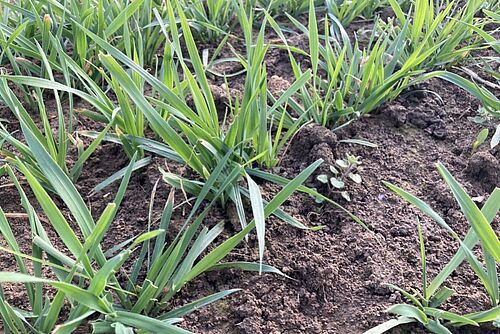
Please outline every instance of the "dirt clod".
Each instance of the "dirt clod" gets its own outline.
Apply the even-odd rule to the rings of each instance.
[[[486,191],[491,192],[496,187],[500,186],[500,161],[493,155],[487,151],[481,151],[474,154],[469,161],[466,169],[466,173],[473,179],[475,183],[479,184]]]

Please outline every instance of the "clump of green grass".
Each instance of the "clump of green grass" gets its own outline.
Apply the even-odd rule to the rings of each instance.
[[[225,206],[229,201],[235,204],[243,230],[249,226],[243,204],[245,199],[250,202],[258,233],[260,259],[264,253],[265,216],[271,213],[294,226],[306,229],[305,225],[279,209],[264,215],[266,203],[254,176],[283,185],[295,184],[296,180],[277,179],[268,174],[254,173],[255,166],[275,166],[279,152],[301,123],[297,121],[285,128],[284,104],[312,75],[308,71],[279,97],[268,99],[266,71],[263,61],[267,48],[264,42],[265,23],[255,40],[252,34],[253,13],[248,16],[243,6],[239,6],[238,15],[248,47],[245,58],[240,58],[246,69],[246,82],[244,95],[230,106],[221,126],[217,108],[187,19],[181,10],[177,12],[179,17],[175,16],[175,5],[167,1],[167,10],[170,30],[160,23],[166,42],[166,52],[171,56],[163,58],[161,80],[147,71],[125,54],[89,30],[75,22],[74,23],[108,54],[100,54],[100,60],[105,70],[101,73],[117,97],[117,105],[87,76],[71,61],[71,70],[85,82],[85,91],[44,79],[38,79],[19,76],[4,76],[10,81],[46,89],[52,89],[76,95],[93,105],[100,114],[89,112],[85,115],[110,123],[114,119],[117,129],[115,138],[122,143],[129,155],[141,154],[143,149],[148,150],[187,165],[201,177],[201,181],[185,179],[167,172],[162,173],[165,181],[198,197],[217,201]],[[147,124],[167,146],[152,140],[145,139],[142,132]],[[320,197],[324,197],[304,187],[300,187],[301,191]],[[180,35],[190,58],[185,60]],[[151,95],[146,94],[144,88],[147,83],[152,89]],[[309,167],[313,172],[322,161],[317,161]],[[190,95],[195,106],[189,106],[185,100]],[[182,70],[183,78],[176,73],[178,68]],[[95,137],[103,138],[105,132]],[[176,27],[179,21],[181,31]]]
[[[167,234],[174,205],[172,192],[164,208],[159,229],[153,230],[149,222],[146,232],[104,252],[101,242],[113,221],[122,201],[133,170],[134,156],[124,175],[122,182],[113,202],[109,203],[98,219],[93,219],[89,208],[68,177],[21,119],[27,143],[55,192],[64,202],[74,220],[76,228],[71,226],[66,218],[27,166],[18,158],[9,158],[24,175],[58,240],[69,250],[65,254],[54,245],[54,239],[49,239],[46,228],[40,221],[38,214],[32,206],[11,167],[4,164],[0,172],[10,176],[21,197],[23,206],[29,218],[32,235],[32,254],[23,254],[4,213],[0,208],[0,233],[8,245],[1,250],[14,255],[18,269],[18,273],[0,272],[0,282],[11,282],[24,283],[30,306],[22,311],[9,304],[2,293],[0,297],[0,313],[5,329],[13,333],[44,332],[71,333],[83,323],[92,319],[94,331],[100,333],[113,333],[117,330],[127,331],[136,330],[150,332],[189,333],[176,326],[183,316],[197,309],[238,291],[233,289],[216,293],[174,309],[169,308],[169,301],[189,282],[206,271],[229,268],[282,274],[279,270],[261,263],[235,262],[221,262],[256,226],[257,216],[240,232],[221,242],[213,243],[223,230],[224,224],[220,223],[211,228],[202,226],[204,218],[216,201],[211,200],[206,208],[200,213],[200,206],[205,197],[199,196],[188,217],[177,234],[166,244]],[[303,171],[294,181],[289,183],[269,202],[262,206],[262,220],[272,214],[311,175],[315,168],[311,167]],[[114,274],[124,269],[124,264],[135,252],[136,260],[124,283],[118,280]],[[58,291],[52,299],[44,299],[43,287],[46,283]],[[69,301],[69,316],[61,323],[60,316],[65,300]],[[48,279],[43,272],[44,267],[51,269],[54,278]],[[83,236],[84,243],[77,237],[77,233]],[[146,272],[146,277],[141,277],[140,272]]]
[[[45,104],[44,90],[36,86],[29,95],[35,105],[41,125],[40,130],[31,113],[27,111],[23,104],[8,85],[7,75],[0,75],[0,99],[12,112],[12,116],[20,122],[22,121],[37,138],[62,170],[74,180],[78,178],[84,164],[102,141],[106,133],[114,124],[113,119],[88,147],[84,148],[82,141],[71,135],[73,131],[73,121],[74,109],[72,99],[66,105],[63,101],[64,96],[55,89],[51,91],[57,114],[57,125],[51,124],[49,113]],[[25,163],[44,185],[49,185],[45,176],[36,163],[32,152],[26,144],[15,138],[12,133],[8,131],[8,124],[0,123],[0,155],[4,158],[14,158],[18,157]],[[46,58],[42,57],[45,61],[46,81],[57,86],[51,67]],[[71,145],[76,147],[77,161],[69,168],[67,156]],[[41,48],[39,52],[43,55]],[[25,97],[25,92],[21,90]]]
[[[375,18],[375,14],[377,10],[388,5],[387,1],[383,0],[372,1],[366,0],[325,0],[327,8],[329,14],[332,15],[341,22],[344,27],[348,27],[356,18],[363,17],[366,19],[371,19]]]
[[[441,44],[426,47],[426,43],[443,17],[437,19],[418,45],[409,54],[405,53],[411,28],[407,23],[394,38],[392,28],[381,25],[380,21],[376,22],[371,36],[366,46],[362,48],[357,40],[352,43],[347,33],[337,18],[333,16],[324,20],[324,35],[320,35],[314,6],[311,5],[309,12],[309,22],[307,27],[289,15],[289,18],[302,33],[309,37],[309,50],[302,50],[289,46],[285,34],[277,22],[268,16],[269,21],[287,48],[293,72],[297,78],[302,76],[304,64],[297,61],[296,54],[307,57],[313,76],[308,83],[300,88],[288,104],[293,113],[287,115],[287,120],[299,117],[306,121],[311,120],[321,125],[334,129],[352,121],[374,110],[385,102],[395,99],[405,90],[420,82],[436,77],[444,79],[466,90],[480,100],[489,109],[498,110],[499,100],[489,91],[456,74],[440,70],[428,72],[426,62],[434,56]],[[439,15],[446,16],[445,11]]]
[[[331,24],[329,19],[325,18],[324,36],[320,36],[315,10],[312,6],[309,12],[309,23],[307,27],[291,17],[290,18],[303,33],[309,36],[309,48],[305,53],[294,48],[288,47],[290,60],[295,77],[303,76],[302,64],[296,60],[294,53],[298,52],[306,55],[310,63],[313,76],[307,85],[303,86],[295,96],[295,102],[290,102],[291,109],[299,116],[306,114],[305,120],[311,120],[324,126],[335,127],[357,118],[396,96],[404,89],[413,83],[419,81],[418,73],[411,70],[409,64],[401,64],[399,48],[404,43],[403,39],[396,41],[393,50],[389,53],[389,39],[372,34],[368,47],[361,48],[357,41],[352,44],[346,32],[338,20],[334,16]],[[270,18],[273,27],[286,45],[288,44],[283,32],[276,22]],[[417,78],[411,78],[414,74]]]
[[[80,23],[85,27],[121,50],[142,66],[155,66],[157,59],[157,52],[164,41],[158,26],[149,26],[154,19],[154,10],[163,15],[165,7],[154,0],[124,1],[80,1],[70,0],[62,2],[21,0],[14,2],[1,2],[0,9],[3,13],[3,19],[0,23],[0,63],[9,62],[16,74],[33,74],[40,77],[44,77],[44,71],[36,63],[43,61],[36,45],[41,46],[49,62],[54,70],[63,70],[64,64],[59,58],[59,51],[53,45],[55,41],[87,74],[98,81],[100,73],[95,67],[98,63],[98,55],[101,50],[74,22]]]
[[[395,20],[389,19],[387,23],[381,25],[392,41],[400,40],[401,36],[406,40],[401,51],[401,59],[405,61],[411,58],[416,51],[422,48],[432,50],[423,61],[415,65],[412,69],[421,69],[427,71],[438,69],[445,69],[462,61],[470,55],[471,51],[490,47],[495,44],[496,40],[491,32],[487,32],[484,28],[487,24],[495,21],[494,19],[484,15],[480,15],[485,6],[485,2],[480,0],[467,1],[463,6],[455,1],[416,0],[414,6],[409,7],[406,13],[396,0],[388,0],[396,16]]]
[[[254,0],[248,2],[258,11],[264,10],[268,12],[274,16],[283,15],[287,14],[295,17],[301,14],[307,13],[309,9],[309,0]],[[324,1],[320,0],[316,0],[314,4],[319,6],[324,4]]]
[[[49,31],[48,36],[50,40],[50,51],[45,52],[41,46],[37,45],[38,57],[43,60],[37,69],[45,74],[40,78],[35,76],[35,72],[29,72],[30,75],[20,75],[21,71],[16,71],[16,75],[0,73],[0,100],[12,111],[12,115],[20,121],[23,120],[26,125],[65,172],[73,181],[78,178],[84,164],[102,141],[109,130],[114,127],[135,136],[143,136],[145,127],[143,115],[129,105],[123,102],[118,110],[109,96],[82,67],[67,54],[57,39]],[[85,149],[82,142],[74,132],[73,122],[76,111],[74,107],[73,97],[75,92],[79,94],[84,94],[88,102],[101,113],[100,120],[106,123],[105,127],[96,137],[92,144]],[[0,134],[0,151],[4,157],[13,157],[18,156],[42,182],[46,186],[50,185],[33,158],[33,154],[25,144],[18,140],[7,131],[8,125],[2,124]],[[50,93],[54,100],[57,112],[57,133],[52,132],[53,125],[49,120],[49,112],[45,105],[45,93]],[[118,101],[124,101],[120,88],[103,72],[103,78],[108,81],[111,87],[116,87],[115,92]],[[69,168],[68,163],[68,152],[72,146],[76,148],[77,154],[77,161]],[[142,150],[126,144],[127,152],[131,158],[136,151],[142,157]],[[32,116],[23,105],[29,105],[28,110],[37,110],[40,126],[34,121]],[[19,98],[11,89],[9,82],[14,83],[21,93]],[[55,69],[49,57],[55,55],[60,64]],[[95,116],[95,112],[77,109],[81,114]],[[71,87],[80,86],[85,88],[88,94]],[[135,76],[134,80],[140,85],[142,84]]]
[[[68,39],[75,43],[74,36],[61,36],[59,30],[47,28],[41,38],[35,33],[30,38],[26,37],[27,30],[38,31],[39,27],[36,22],[26,19],[26,25],[21,25],[15,33],[7,26],[1,26],[0,30],[11,31],[5,43],[0,45],[3,49],[2,55],[11,61],[13,75],[1,74],[2,82],[0,97],[13,112],[14,116],[23,118],[40,140],[45,137],[44,145],[62,168],[75,180],[80,172],[82,165],[96,148],[110,129],[114,128],[123,141],[126,153],[131,157],[137,152],[140,158],[144,155],[141,149],[124,139],[123,134],[142,138],[147,125],[142,114],[125,98],[123,89],[100,68],[90,64],[88,56],[79,55],[75,50],[68,53]],[[143,17],[144,6],[151,8],[151,1],[137,1],[125,11],[111,4],[103,10],[115,13],[117,17],[108,17],[107,27],[111,32],[124,33],[121,44],[113,43],[138,66],[143,67],[147,64],[143,53],[155,54],[154,49],[144,49],[149,41],[140,45],[136,42],[143,43],[140,32],[132,37],[126,35],[131,31],[124,25],[146,21],[154,14],[148,12],[148,17]],[[96,141],[85,151],[79,139],[73,135],[73,122],[76,111],[106,124],[105,129],[96,137]],[[59,125],[57,139],[52,135],[44,105],[43,94],[47,91],[52,92],[56,99]],[[8,86],[5,80],[15,83],[21,92],[21,96],[31,109],[39,110],[44,131],[38,130],[23,106]],[[81,29],[88,29],[80,25],[76,15],[58,17],[55,12],[51,14],[61,21],[58,25],[50,18],[50,25],[60,27],[71,27],[72,31],[78,30],[82,40],[93,41]],[[22,153],[24,162],[32,163],[29,153],[5,131],[1,138]],[[71,143],[76,146],[79,157],[78,161],[70,171],[66,165],[66,156]],[[73,99],[75,93],[84,96],[91,108],[74,110]],[[17,6],[8,6],[7,12],[13,17],[27,14]],[[151,38],[154,34],[148,27],[140,30],[151,34],[148,39],[163,43],[162,35],[158,33],[158,38]],[[145,89],[143,80],[137,75],[133,75],[132,79],[141,90]],[[92,42],[92,46],[81,41],[92,51],[100,50],[100,46]],[[42,4],[36,8],[40,13],[47,9],[48,4]],[[19,55],[28,55],[31,60],[26,59],[18,64]],[[113,90],[114,96],[107,95],[107,84]],[[66,100],[69,110],[67,114],[63,112]],[[93,25],[88,23],[89,29],[98,29]],[[154,8],[153,12],[161,16],[159,11]],[[4,149],[4,155],[13,155]],[[76,6],[68,1],[67,6]],[[59,9],[65,14],[65,7]],[[157,34],[161,28],[155,27]],[[120,108],[115,105],[115,98]],[[32,165],[32,170],[38,168]]]
[[[460,185],[440,162],[437,167],[441,175],[451,190],[464,215],[471,226],[463,241],[452,229],[431,207],[420,199],[392,184],[386,182],[386,186],[405,200],[419,209],[426,215],[431,218],[441,227],[448,231],[453,238],[459,242],[460,247],[455,255],[434,278],[429,284],[426,262],[424,238],[420,223],[417,224],[418,230],[422,268],[422,290],[411,293],[393,285],[388,286],[400,292],[410,303],[391,306],[387,311],[400,316],[398,319],[391,320],[368,331],[364,334],[377,334],[386,332],[392,328],[405,323],[418,322],[431,332],[436,334],[451,333],[446,326],[478,326],[482,323],[492,323],[497,325],[500,310],[499,287],[497,269],[500,258],[500,243],[491,224],[500,209],[500,189],[496,187],[480,211],[477,206]],[[445,286],[445,280],[466,260],[476,274],[490,299],[491,305],[490,309],[469,314],[461,315],[443,310],[439,307],[456,292]],[[482,251],[483,261],[480,261],[472,250],[479,244]]]
[[[193,32],[195,39],[205,42],[213,42],[228,34],[236,22],[236,12],[238,3],[237,0],[180,0],[178,3],[180,11],[182,10],[194,31]]]

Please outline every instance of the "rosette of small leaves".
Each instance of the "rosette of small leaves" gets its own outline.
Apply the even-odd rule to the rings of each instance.
[[[349,193],[346,189],[346,183],[351,182],[358,184],[362,183],[362,178],[360,174],[361,157],[348,154],[346,154],[346,158],[342,159],[337,159],[334,164],[329,167],[331,174],[321,174],[317,176],[317,180],[326,185],[334,192],[339,192],[342,197],[348,201],[352,201]]]

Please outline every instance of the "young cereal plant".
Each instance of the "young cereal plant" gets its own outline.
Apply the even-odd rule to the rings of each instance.
[[[306,54],[311,64],[312,78],[307,84],[300,89],[289,104],[295,114],[301,116],[306,115],[304,121],[313,121],[321,125],[333,128],[349,122],[374,109],[383,103],[394,98],[407,86],[419,80],[418,73],[412,71],[406,66],[400,66],[400,55],[397,47],[389,54],[389,42],[388,38],[378,38],[374,33],[371,37],[369,44],[366,48],[361,49],[357,41],[353,45],[346,32],[336,17],[332,16],[332,25],[327,16],[324,21],[325,35],[320,35],[315,11],[312,8],[309,12],[309,23],[307,28],[294,18],[289,16],[292,21],[302,33],[309,37],[309,47],[307,51],[303,51],[290,47],[283,32],[277,23],[269,16],[269,21],[288,49],[293,72],[297,78],[303,75],[302,65],[296,60],[294,53]],[[395,42],[396,46],[404,44],[403,39]]]
[[[228,34],[233,27],[235,22],[237,22],[236,18],[237,0],[181,0],[178,2],[179,6],[179,10],[182,10],[194,31],[193,34],[196,40],[204,42],[214,42],[220,39],[224,36]]]
[[[473,155],[481,145],[485,142],[488,137],[489,133],[489,129],[487,128],[483,128],[478,134],[475,140],[472,145],[471,155]]]
[[[48,61],[53,69],[59,73],[64,70],[64,63],[58,58],[59,52],[53,45],[52,37],[55,37],[58,44],[84,71],[96,81],[100,79],[100,72],[95,70],[94,66],[98,65],[98,55],[101,50],[78,26],[77,22],[112,44],[133,59],[142,66],[155,66],[157,59],[157,52],[164,41],[159,27],[149,25],[154,19],[153,8],[162,14],[165,7],[154,0],[120,1],[82,1],[70,0],[62,1],[21,0],[17,1],[0,1],[0,9],[5,19],[0,22],[0,64],[9,62],[16,75],[33,75],[44,78],[43,68],[36,63],[42,62],[42,57],[36,45],[41,46]]]
[[[438,163],[438,170],[453,194],[471,227],[463,240],[455,233],[442,217],[437,214],[430,206],[420,199],[390,183],[385,183],[387,187],[405,200],[419,209],[443,228],[455,239],[459,242],[460,247],[456,254],[434,278],[428,284],[424,239],[420,223],[417,223],[420,248],[420,255],[422,267],[422,290],[411,293],[393,285],[388,286],[398,291],[409,300],[411,304],[398,304],[390,307],[387,311],[400,316],[365,332],[365,334],[378,334],[386,332],[392,328],[405,323],[418,322],[431,332],[438,334],[450,334],[449,326],[464,326],[468,325],[477,326],[482,323],[491,323],[495,326],[499,327],[500,311],[500,296],[497,268],[500,261],[500,243],[496,234],[491,225],[500,209],[500,188],[495,188],[481,210],[477,206],[471,198],[443,165]],[[445,280],[466,260],[476,274],[490,299],[491,309],[460,315],[441,309],[440,306],[456,292],[445,286]],[[481,262],[472,251],[479,243],[483,261]]]
[[[361,16],[364,16],[369,19],[373,18],[374,13],[378,8],[382,6],[382,1],[360,0],[326,0],[326,4],[329,14],[337,18],[342,24],[345,27],[349,26],[353,20]]]
[[[1,72],[0,98],[11,110],[16,118],[22,118],[40,140],[45,136],[44,145],[53,157],[57,157],[58,165],[71,176],[72,180],[76,180],[83,164],[97,147],[109,130],[113,127],[122,141],[127,154],[131,157],[137,152],[140,159],[143,155],[143,149],[127,140],[125,135],[143,137],[147,124],[142,113],[128,100],[122,88],[100,68],[96,68],[93,73],[98,72],[102,82],[110,85],[104,88],[94,81],[96,77],[90,73],[69,55],[61,44],[59,39],[49,31],[47,37],[50,46],[47,51],[35,42],[27,45],[37,48],[37,58],[42,60],[36,71],[28,72],[29,75],[21,75],[23,71],[14,71],[15,76]],[[82,142],[77,135],[73,137],[73,123],[76,112],[80,114],[106,124],[104,131],[95,135],[95,141],[85,151]],[[59,123],[57,137],[52,135],[51,126],[48,121],[50,116],[45,109],[43,94],[47,92],[53,92],[56,103]],[[42,121],[43,131],[39,130],[29,114],[6,82],[12,82],[19,88],[25,101],[29,103],[32,109],[38,110]],[[22,160],[32,165],[34,159],[29,159],[30,153],[7,132],[3,127],[1,138],[3,143],[8,143],[22,153]],[[70,171],[66,166],[66,153],[70,144],[75,144],[79,155],[78,161]],[[89,103],[90,108],[74,108],[73,101],[73,95],[79,96]],[[131,78],[140,90],[143,91],[145,82],[139,75],[132,74]],[[138,66],[142,66],[141,56],[130,58]],[[114,96],[114,101],[106,90],[109,86]],[[54,68],[54,62],[49,59],[55,58],[58,64]],[[37,72],[43,72],[42,77],[37,77]],[[67,113],[64,109],[66,102],[69,109]],[[4,149],[4,155],[13,155]],[[57,75],[58,71],[63,75],[62,79]],[[6,47],[7,53],[11,54],[10,49]],[[166,73],[168,69],[163,69],[162,73]],[[17,36],[12,42],[18,40]]]
[[[72,226],[26,165],[18,158],[8,158],[9,162],[16,160],[16,165],[24,176],[46,217],[50,228],[56,231],[57,243],[47,235],[46,224],[41,224],[38,213],[34,209],[10,166],[5,164],[0,170],[0,174],[8,174],[19,192],[23,206],[28,216],[32,237],[32,254],[23,254],[3,211],[0,208],[0,233],[7,245],[0,249],[14,256],[18,268],[18,272],[0,272],[0,283],[23,283],[26,289],[28,307],[20,309],[9,303],[6,291],[0,290],[0,315],[5,331],[12,333],[71,333],[84,323],[92,322],[94,333],[127,333],[135,331],[143,333],[190,333],[177,325],[186,314],[238,291],[237,289],[225,290],[172,309],[169,302],[187,283],[207,271],[231,268],[243,270],[277,273],[283,275],[279,270],[261,263],[237,262],[220,262],[257,226],[254,219],[242,231],[220,242],[214,243],[224,229],[223,221],[210,229],[202,225],[204,219],[214,204],[213,199],[202,212],[198,212],[204,197],[199,197],[190,214],[177,234],[166,239],[174,206],[172,191],[162,213],[159,229],[151,230],[151,220],[148,225],[148,231],[105,251],[101,243],[114,219],[122,201],[133,169],[134,157],[127,169],[113,202],[109,203],[99,218],[94,220],[84,200],[68,177],[44,148],[42,144],[29,129],[24,129],[27,143],[55,192],[63,200],[73,219]],[[262,218],[266,219],[273,212],[314,172],[314,167],[309,167],[300,174],[263,207]],[[51,285],[57,292],[53,297],[44,296],[44,285]],[[137,257],[131,271],[125,270],[124,263],[133,256]],[[115,272],[128,272],[126,281],[117,279]],[[65,245],[66,253],[55,247],[55,243]],[[47,278],[45,267],[52,272],[52,279]],[[68,307],[67,317],[62,317],[63,307]],[[84,243],[76,235],[81,233]],[[140,272],[146,273],[146,277],[140,276]]]
[[[310,8],[308,28],[289,15],[289,18],[302,33],[308,37],[309,45],[308,50],[300,50],[289,45],[284,33],[277,22],[268,14],[268,20],[287,48],[293,72],[297,78],[303,75],[303,67],[293,55],[297,53],[309,58],[312,77],[306,85],[302,86],[289,102],[289,107],[294,112],[287,115],[287,121],[295,116],[303,117],[303,122],[311,121],[333,129],[346,124],[374,110],[385,102],[395,99],[406,89],[420,82],[436,77],[449,81],[472,94],[480,100],[484,106],[490,110],[499,110],[500,101],[489,91],[454,73],[440,70],[426,73],[422,64],[437,51],[441,44],[425,47],[425,43],[418,44],[411,54],[405,54],[405,48],[411,28],[407,21],[396,38],[392,38],[388,27],[382,28],[380,20],[376,22],[367,47],[361,48],[356,39],[353,45],[343,26],[335,16],[326,17],[324,21],[324,36],[319,34],[318,22],[315,10]],[[424,36],[425,41],[429,40],[431,31]],[[432,31],[436,28],[432,25]]]
[[[253,3],[254,9],[257,5],[256,11],[260,11],[264,10],[274,16],[289,15],[296,17],[302,14],[307,13],[310,8],[310,4],[309,0],[254,0],[248,2]],[[312,8],[315,10],[320,6],[324,4],[324,0],[315,0]]]
[[[146,124],[142,113],[133,108],[124,97],[121,88],[102,71],[103,76],[114,90],[119,106],[117,107],[104,90],[94,82],[93,78],[72,59],[64,50],[57,39],[49,33],[52,49],[61,65],[59,70],[63,73],[63,78],[58,77],[49,60],[49,55],[38,45],[38,55],[43,61],[40,67],[44,73],[44,79],[33,76],[0,74],[0,100],[11,110],[13,115],[18,121],[22,120],[30,130],[44,146],[49,153],[57,162],[59,167],[74,181],[79,177],[83,165],[103,140],[108,132],[115,126],[118,134],[124,133],[136,136],[143,136]],[[0,124],[0,153],[5,157],[19,157],[48,189],[52,191],[45,177],[36,162],[30,149],[23,142],[16,139],[8,130],[9,125]],[[104,129],[95,136],[95,140],[85,149],[83,143],[74,131],[73,126],[74,116],[77,111],[82,114],[106,123]],[[41,125],[39,126],[10,87],[9,82],[13,83],[20,88],[21,94],[27,102],[30,98],[33,104],[31,110],[37,110]],[[57,126],[50,123],[51,115],[46,108],[44,94],[51,93],[54,98],[57,114]],[[80,96],[99,112],[74,108],[73,95]],[[133,145],[122,136],[126,152],[131,157],[137,152],[141,159],[143,154],[142,149]],[[72,145],[77,149],[77,160],[70,169],[67,163],[67,154]],[[143,89],[143,82],[134,76],[134,82]],[[73,84],[85,88],[85,92],[72,87]],[[52,129],[57,129],[56,135]]]
[[[498,51],[498,46],[494,37],[494,33],[483,30],[488,23],[495,23],[495,19],[487,16],[479,17],[480,12],[485,6],[485,2],[481,0],[474,0],[468,1],[463,5],[456,1],[417,0],[405,13],[399,3],[395,0],[389,0],[396,17],[397,25],[393,19],[389,19],[387,24],[380,23],[393,42],[400,38],[401,33],[406,41],[402,48],[401,57],[404,61],[411,58],[420,48],[433,50],[424,61],[413,65],[412,69],[429,71],[437,69],[448,68],[464,60],[472,51],[492,47]]]
[[[12,111],[12,115],[20,122],[22,121],[37,138],[62,170],[74,180],[79,177],[83,165],[99,145],[107,132],[115,124],[113,119],[88,147],[84,149],[83,142],[78,138],[71,135],[73,131],[73,120],[74,110],[72,100],[67,104],[69,111],[64,110],[66,105],[62,100],[62,94],[55,89],[49,89],[58,86],[48,62],[46,60],[45,67],[47,74],[47,90],[53,94],[57,116],[57,126],[50,123],[50,115],[45,104],[44,90],[39,87],[35,87],[30,95],[36,105],[42,129],[38,127],[31,115],[22,104],[9,86],[8,81],[9,76],[0,74],[0,100]],[[50,188],[46,178],[38,165],[30,148],[17,138],[8,130],[9,124],[0,121],[0,156],[13,159],[17,157],[26,164],[44,185]],[[77,161],[69,168],[67,155],[71,144],[77,148]],[[22,83],[28,85],[37,79],[26,77],[27,81]],[[55,134],[52,128],[56,129]]]

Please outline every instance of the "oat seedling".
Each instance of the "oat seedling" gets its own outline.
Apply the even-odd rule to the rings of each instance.
[[[120,327],[123,333],[129,333],[135,330],[142,333],[191,333],[176,326],[184,315],[238,291],[233,289],[213,294],[173,309],[169,301],[192,280],[205,272],[217,269],[233,268],[252,271],[281,273],[276,269],[261,263],[237,262],[221,262],[256,226],[257,216],[241,231],[217,243],[224,229],[224,221],[209,228],[203,225],[204,219],[216,201],[207,199],[208,205],[201,210],[201,205],[205,198],[200,196],[180,229],[166,239],[174,205],[174,196],[171,192],[162,214],[159,229],[150,230],[104,251],[102,241],[113,222],[122,201],[133,170],[135,155],[129,165],[113,201],[108,204],[98,219],[94,219],[89,207],[72,182],[31,131],[26,127],[25,132],[28,145],[55,193],[62,199],[69,211],[64,215],[27,166],[18,158],[7,161],[17,160],[16,167],[21,171],[47,218],[47,225],[40,223],[39,214],[31,204],[11,167],[7,164],[0,169],[0,176],[5,174],[10,177],[20,195],[22,204],[27,214],[32,237],[32,254],[23,254],[5,214],[0,208],[0,234],[7,243],[1,250],[14,256],[18,268],[17,272],[0,272],[0,283],[24,283],[29,307],[17,310],[5,297],[6,293],[0,288],[0,318],[7,333],[71,333],[85,321],[92,321],[95,333],[116,333]],[[262,207],[262,219],[267,219],[315,170],[309,166]],[[125,272],[123,265],[137,252],[137,259],[124,280],[118,280],[116,273]],[[58,291],[53,297],[46,296],[43,287],[46,283]],[[48,224],[56,234],[49,239],[46,229]],[[66,304],[68,308],[68,317],[62,317],[61,313]],[[49,279],[44,268],[55,274]],[[62,244],[66,247],[66,253],[58,249]],[[33,271],[28,270],[26,262],[33,266]],[[71,226],[68,220],[69,214],[74,222]],[[81,241],[77,233],[83,236]]]

